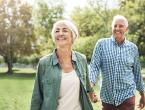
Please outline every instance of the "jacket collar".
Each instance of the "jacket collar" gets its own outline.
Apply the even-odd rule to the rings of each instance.
[[[53,65],[55,65],[59,63],[57,57],[56,52],[56,48],[52,53],[52,61]],[[76,61],[75,62],[77,61],[77,57],[76,56],[75,51],[72,50],[71,53],[72,51],[72,61]]]

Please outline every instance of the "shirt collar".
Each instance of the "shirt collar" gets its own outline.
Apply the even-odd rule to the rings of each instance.
[[[117,46],[118,44],[115,39],[115,38],[112,34],[111,39]],[[123,43],[124,44],[119,45],[122,46],[123,46],[127,44],[127,42],[126,37]]]
[[[59,63],[57,57],[56,52],[56,48],[52,53],[52,59],[53,65],[55,65]],[[77,59],[75,53],[75,51],[71,51],[72,53],[72,61],[75,61],[76,63]]]

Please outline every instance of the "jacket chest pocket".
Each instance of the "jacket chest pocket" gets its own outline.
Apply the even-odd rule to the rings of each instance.
[[[42,81],[43,87],[43,91],[45,96],[51,96],[52,95],[54,91],[53,88],[55,88],[55,82],[56,84],[55,80],[51,79],[45,79]]]

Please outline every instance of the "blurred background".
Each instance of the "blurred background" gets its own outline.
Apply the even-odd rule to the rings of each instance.
[[[73,49],[82,53],[87,56],[88,64],[90,62],[94,46],[98,39],[102,38],[111,37],[111,23],[114,15],[120,14],[124,16],[128,19],[129,23],[129,28],[126,34],[126,38],[134,43],[138,46],[139,50],[140,58],[142,69],[142,75],[145,76],[145,0],[0,0],[0,110],[28,110],[30,106],[31,97],[35,76],[37,64],[39,60],[42,56],[46,55],[53,51],[55,48],[50,35],[53,23],[60,19],[67,19],[71,20],[75,23],[78,28],[79,32],[79,37],[74,44]],[[99,103],[94,105],[94,110],[101,110],[101,103]],[[96,90],[99,96],[100,82],[99,81]],[[138,100],[138,94],[137,97]]]

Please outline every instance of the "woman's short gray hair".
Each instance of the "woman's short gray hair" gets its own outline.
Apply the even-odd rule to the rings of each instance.
[[[114,26],[116,21],[120,20],[124,21],[125,26],[128,27],[128,21],[124,16],[120,15],[117,15],[113,17],[112,26],[113,28]]]
[[[77,26],[76,28],[75,24],[68,20],[61,20],[57,21],[57,22],[53,24],[52,33],[51,31],[52,40],[55,41],[55,31],[57,27],[59,24],[63,24],[67,26],[68,28],[69,29],[70,29],[72,33],[73,41],[73,43],[75,39],[79,36]]]

